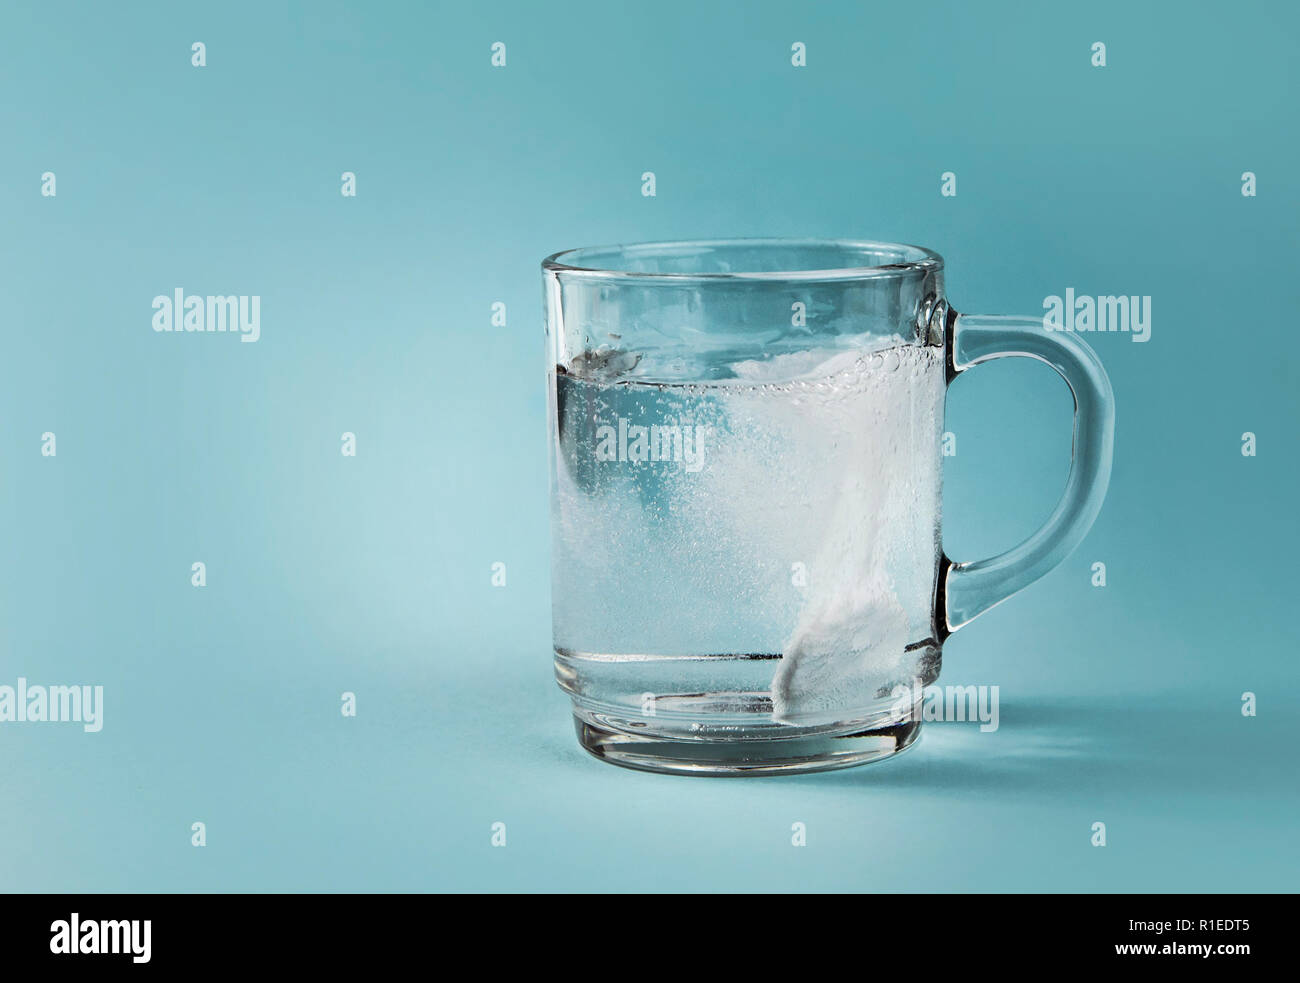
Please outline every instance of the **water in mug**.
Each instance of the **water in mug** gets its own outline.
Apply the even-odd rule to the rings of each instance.
[[[588,352],[555,369],[551,395],[558,432],[553,449],[553,597],[557,673],[563,685],[594,711],[635,719],[647,714],[765,715],[770,722],[813,725],[846,720],[919,674],[921,661],[933,654],[933,613],[939,554],[940,448],[944,377],[942,350],[912,340],[847,338],[843,346],[746,360],[716,354],[664,374],[646,357],[619,351]],[[683,384],[652,381],[672,376],[702,380]]]

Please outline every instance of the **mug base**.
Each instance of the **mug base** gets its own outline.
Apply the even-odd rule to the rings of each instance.
[[[631,720],[592,710],[574,701],[575,728],[580,745],[599,760],[633,769],[658,773],[706,776],[732,776],[798,774],[846,768],[891,758],[913,745],[919,737],[921,724],[918,714],[907,713],[901,720],[863,722],[863,729],[825,731],[809,728],[790,728],[788,737],[778,732],[747,739],[695,739],[648,732],[645,719]]]

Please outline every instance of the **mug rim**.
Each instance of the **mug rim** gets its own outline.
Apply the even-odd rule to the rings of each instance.
[[[929,248],[905,243],[861,239],[810,237],[725,237],[706,239],[663,240],[570,248],[551,254],[541,262],[545,272],[605,280],[630,280],[640,282],[670,282],[741,280],[766,282],[844,280],[896,277],[919,272],[935,272],[943,268],[943,256]],[[637,251],[649,253],[656,251],[734,247],[768,247],[834,247],[850,252],[889,252],[902,254],[903,260],[895,263],[854,265],[830,268],[765,271],[720,271],[674,272],[622,270],[607,266],[582,264],[582,254],[627,254]]]

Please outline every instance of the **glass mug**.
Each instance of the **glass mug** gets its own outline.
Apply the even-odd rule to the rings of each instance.
[[[959,316],[944,299],[942,257],[919,246],[860,241],[742,239],[584,248],[558,253],[543,261],[549,361],[553,626],[556,676],[571,701],[581,746],[604,760],[650,771],[705,774],[784,773],[842,767],[887,757],[909,747],[920,733],[922,689],[938,677],[943,642],[951,633],[1052,569],[1079,544],[1099,511],[1110,476],[1114,411],[1110,384],[1094,352],[1075,334],[1046,330],[1041,318]],[[990,560],[951,562],[941,544],[941,447],[946,386],[956,375],[983,361],[1021,355],[1046,361],[1066,380],[1075,401],[1073,457],[1063,497],[1044,526],[1018,546]]]

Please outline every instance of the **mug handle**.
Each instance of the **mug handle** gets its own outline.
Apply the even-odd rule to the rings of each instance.
[[[1054,511],[1043,526],[1017,546],[990,559],[954,563],[943,555],[938,608],[948,635],[1051,571],[1077,547],[1092,525],[1103,503],[1111,472],[1114,432],[1114,401],[1110,382],[1095,352],[1076,333],[1047,330],[1042,318],[962,315],[948,309],[945,344],[948,361],[948,384],[960,373],[989,360],[1013,356],[1034,358],[1047,363],[1064,379],[1074,397],[1073,453],[1065,490]]]

